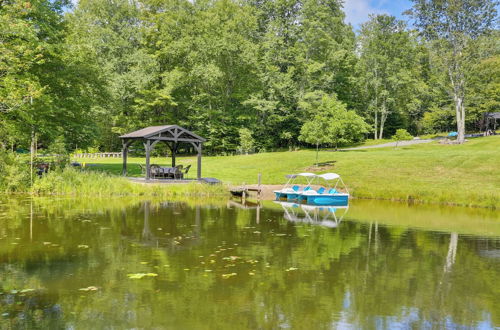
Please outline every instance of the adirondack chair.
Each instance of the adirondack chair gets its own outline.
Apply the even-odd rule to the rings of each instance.
[[[173,168],[175,169],[173,175],[175,180],[176,179],[181,179],[183,178],[183,174],[182,169],[183,171],[183,165],[178,165]]]
[[[155,164],[151,164],[153,165],[150,165],[150,173],[152,178],[164,177],[164,175],[163,171],[162,171],[160,166]]]
[[[182,175],[183,173],[183,178],[187,178],[188,173],[191,167],[191,165],[189,165],[184,169]]]

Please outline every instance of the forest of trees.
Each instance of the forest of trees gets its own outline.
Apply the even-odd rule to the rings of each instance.
[[[341,119],[347,121],[329,133],[335,141],[331,146],[365,138],[384,138],[392,136],[398,129],[406,129],[413,135],[455,130],[463,110],[466,130],[477,131],[484,112],[500,111],[500,40],[495,0],[454,0],[442,1],[414,0],[406,22],[389,15],[374,15],[357,30],[345,22],[342,0],[79,0],[76,6],[65,0],[0,0],[0,140],[5,149],[28,149],[33,140],[41,148],[46,148],[54,141],[64,141],[67,150],[94,148],[107,151],[120,150],[119,134],[150,125],[176,124],[187,128],[208,139],[205,151],[216,154],[239,150],[241,133],[247,136],[256,152],[307,144],[311,146],[325,142],[305,137],[314,130],[314,121]]]

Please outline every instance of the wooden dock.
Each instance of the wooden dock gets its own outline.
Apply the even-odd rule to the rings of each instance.
[[[257,194],[257,198],[260,199],[262,190],[261,188],[240,187],[239,187],[234,188],[230,189],[231,194],[235,197],[247,198],[250,194],[252,192],[256,192]]]
[[[243,199],[245,199],[249,196],[251,192],[256,192],[257,194],[257,199],[260,200],[261,198],[262,193],[261,180],[261,175],[259,172],[258,179],[258,183],[257,187],[247,187],[244,183],[243,185],[239,187],[235,187],[230,189],[230,193],[235,197],[239,197]]]

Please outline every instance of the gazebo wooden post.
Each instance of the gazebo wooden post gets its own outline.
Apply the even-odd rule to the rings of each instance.
[[[202,143],[200,142],[197,147],[198,154],[197,155],[197,179],[200,180],[201,178],[202,154]]]
[[[123,165],[122,170],[122,175],[125,176],[127,175],[127,164],[128,146],[128,141],[124,139],[122,145],[123,145],[122,150]]]
[[[150,148],[150,141],[148,138],[144,144],[145,149],[146,153],[146,180],[149,180],[150,178],[151,171],[150,170]]]
[[[172,152],[172,167],[175,167],[176,165],[176,157],[177,147],[177,143],[175,142],[173,142],[171,150]]]

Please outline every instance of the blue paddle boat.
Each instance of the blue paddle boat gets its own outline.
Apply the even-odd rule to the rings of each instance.
[[[325,173],[327,174],[316,175],[319,184],[324,184],[318,190],[311,189],[303,192],[299,197],[298,202],[310,205],[327,206],[339,206],[348,204],[349,193],[345,184],[340,176],[335,173]]]
[[[321,206],[339,206],[348,205],[349,193],[345,184],[340,176],[335,173],[327,173],[318,175],[310,173],[301,173],[287,176],[289,179],[283,189],[274,191],[277,200],[283,200],[296,202],[302,204]],[[306,178],[307,184],[304,188],[294,184],[294,180],[300,177]],[[319,187],[316,191],[312,186]]]

